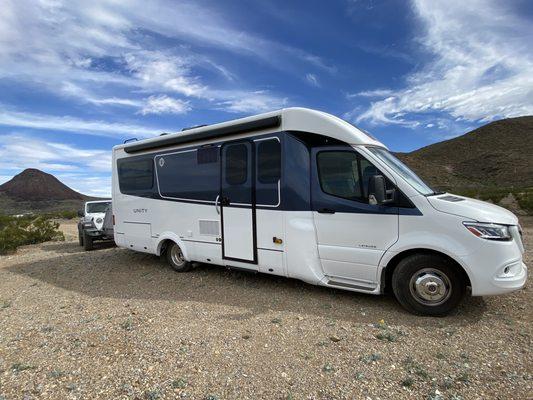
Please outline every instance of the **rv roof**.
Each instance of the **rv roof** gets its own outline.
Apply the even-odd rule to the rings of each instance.
[[[304,108],[287,108],[284,109],[216,124],[204,126],[136,142],[119,145],[114,148],[122,148],[128,153],[134,153],[157,148],[216,138],[231,135],[240,134],[276,128],[282,131],[297,131],[321,134],[354,145],[374,145],[384,147],[384,145],[362,130],[339,118],[323,112]]]

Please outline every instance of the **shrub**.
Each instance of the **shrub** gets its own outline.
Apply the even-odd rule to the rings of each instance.
[[[24,216],[20,217],[6,216],[0,216],[0,254],[5,254],[9,252],[15,251],[18,247],[23,245],[40,243],[53,240],[64,240],[64,234],[58,230],[60,224],[42,216]]]

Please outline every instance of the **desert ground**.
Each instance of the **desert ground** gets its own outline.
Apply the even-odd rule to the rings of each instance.
[[[533,397],[532,333],[533,329],[531,284],[519,292],[499,297],[467,298],[456,314],[445,318],[424,318],[407,314],[390,295],[378,297],[316,287],[294,280],[229,271],[218,267],[201,265],[191,272],[179,275],[156,257],[105,245],[92,252],[85,252],[77,245],[75,221],[61,223],[67,240],[23,247],[16,254],[0,257],[0,399],[167,399],[172,398],[211,399],[524,399]],[[533,218],[525,218],[526,264],[533,265]]]

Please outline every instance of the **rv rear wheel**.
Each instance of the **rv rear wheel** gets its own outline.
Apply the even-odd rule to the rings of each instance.
[[[184,257],[183,253],[180,247],[176,243],[172,243],[167,247],[166,252],[167,260],[169,264],[175,271],[180,272],[186,272],[192,270],[192,263],[188,262]]]
[[[445,258],[430,254],[415,254],[402,260],[395,269],[392,276],[392,288],[395,296],[402,306],[412,313],[420,315],[437,316],[445,316],[458,306],[466,290],[466,285],[460,272],[453,263]]]

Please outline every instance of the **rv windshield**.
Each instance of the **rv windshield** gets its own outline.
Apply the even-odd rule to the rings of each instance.
[[[419,192],[426,196],[437,193],[432,189],[401,161],[386,149],[375,147],[367,147],[369,151],[370,151],[405,180]]]
[[[100,202],[98,203],[87,203],[87,213],[104,213],[110,202]]]

